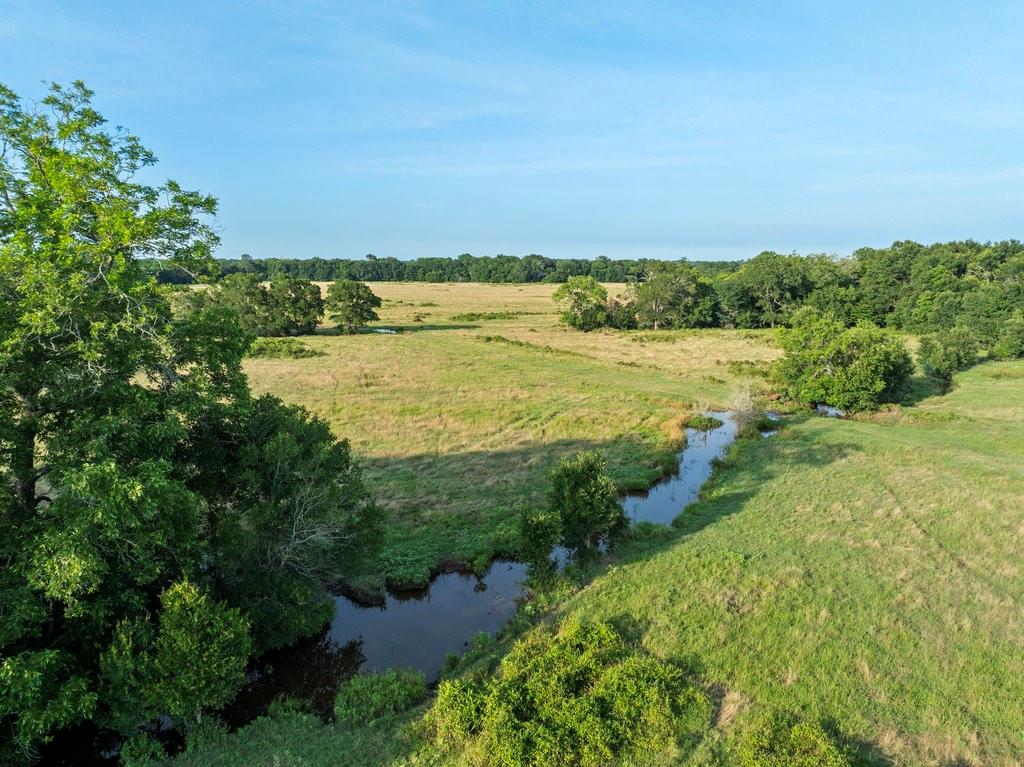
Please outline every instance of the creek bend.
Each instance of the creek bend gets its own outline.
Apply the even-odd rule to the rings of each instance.
[[[248,683],[222,715],[230,726],[239,726],[262,714],[276,697],[285,695],[308,701],[313,712],[329,717],[339,684],[359,672],[380,671],[394,667],[413,667],[423,672],[431,682],[436,681],[448,654],[463,652],[478,632],[496,633],[516,612],[518,601],[525,597],[526,564],[497,560],[482,577],[460,571],[439,574],[423,589],[389,592],[381,604],[363,604],[343,595],[334,596],[335,614],[330,626],[318,635],[305,638],[291,646],[268,652],[253,666]],[[715,459],[722,457],[736,438],[739,427],[732,412],[708,412],[722,424],[708,430],[686,429],[687,444],[678,455],[677,469],[644,492],[626,495],[621,502],[631,521],[669,524],[681,511],[698,499],[701,487],[711,475]]]

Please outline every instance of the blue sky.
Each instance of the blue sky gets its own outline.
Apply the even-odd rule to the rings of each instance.
[[[273,2],[0,2],[0,80],[30,99],[43,94],[42,81],[84,79],[97,93],[97,105],[108,118],[140,135],[160,158],[159,173],[220,198],[221,256],[300,257],[423,256],[536,252],[555,257],[742,258],[767,250],[839,253],[907,238],[920,240],[1024,238],[1024,2],[503,3]]]

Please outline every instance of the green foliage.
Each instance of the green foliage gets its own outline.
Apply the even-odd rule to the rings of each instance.
[[[926,373],[948,384],[955,373],[975,365],[978,359],[979,349],[974,333],[967,328],[958,327],[931,334],[922,337],[917,353],[918,362]]]
[[[715,321],[715,294],[710,282],[686,265],[678,265],[672,268],[661,268],[650,270],[645,281],[634,286],[633,301],[638,327],[657,330],[661,328],[691,328],[712,326]]]
[[[531,314],[530,312],[516,311],[494,311],[492,312],[469,312],[459,313],[451,316],[450,320],[454,322],[464,322],[485,320],[489,321],[498,320],[514,319],[522,316]]]
[[[605,325],[607,321],[606,303],[608,298],[607,290],[594,277],[571,277],[553,293],[553,299],[562,306],[562,320],[570,326],[578,330],[589,331]]]
[[[987,244],[968,240],[926,245],[900,240],[885,248],[861,248],[843,260],[820,255],[801,256],[764,252],[746,262],[699,262],[685,264],[703,279],[712,281],[715,326],[730,328],[755,328],[782,325],[796,309],[806,305],[835,317],[847,327],[863,321],[922,334],[960,325],[972,329],[982,347],[989,348],[997,341],[1003,322],[1024,304],[1024,245],[1015,239]],[[520,258],[504,255],[489,258],[464,254],[455,259],[426,258],[407,261],[369,256],[360,261],[340,259],[256,260],[247,257],[219,262],[224,274],[243,273],[266,279],[278,273],[318,280],[465,282],[543,282],[564,283],[573,278],[588,278],[605,283],[638,283],[660,270],[675,271],[680,262],[642,260],[580,259],[552,259],[533,254]],[[606,320],[589,326],[636,327],[636,308],[630,299],[605,304]],[[187,272],[154,262],[146,267],[164,281],[191,282]]]
[[[222,279],[213,290],[196,292],[190,296],[191,303],[198,307],[216,306],[228,308],[236,312],[245,331],[251,335],[263,337],[283,337],[313,334],[324,313],[324,306],[319,287],[308,281],[277,275],[265,284],[255,276],[248,274],[233,274]]]
[[[763,718],[743,734],[736,745],[736,758],[738,767],[854,767],[856,763],[848,751],[835,743],[819,724],[808,722],[796,722],[787,718],[775,716]]]
[[[362,282],[351,280],[341,280],[332,283],[328,290],[326,305],[332,319],[344,333],[356,333],[363,329],[369,321],[380,319],[374,309],[381,307],[381,299],[377,296]]]
[[[315,580],[335,571],[338,560],[364,553],[373,539],[379,514],[368,495],[359,471],[353,466],[349,442],[335,440],[325,422],[297,408],[266,395],[252,402],[236,419],[236,432],[225,490],[229,491],[234,513],[223,515],[215,538],[223,550],[246,562],[259,561],[262,571],[299,574]]]
[[[203,708],[223,706],[243,685],[245,666],[251,651],[248,622],[239,610],[212,600],[192,583],[183,580],[161,593],[157,626],[155,630],[146,620],[124,621],[116,627],[114,639],[100,661],[110,724],[129,731],[145,711],[150,719],[163,714],[190,721],[199,720]]]
[[[426,679],[422,672],[412,669],[390,669],[383,672],[374,674],[360,674],[342,684],[337,694],[334,710],[336,722],[348,724],[361,724],[396,715],[423,701],[427,695]]]
[[[503,658],[496,676],[482,681],[447,680],[441,683],[431,715],[436,741],[441,747],[462,749],[476,763],[487,765],[608,765],[626,762],[641,763],[665,752],[690,748],[710,724],[711,704],[705,695],[686,681],[680,669],[635,651],[607,622],[569,621],[555,633],[539,629],[522,640]]]
[[[638,320],[635,302],[632,295],[628,295],[611,298],[606,305],[607,323],[612,328],[627,330],[638,328]]]
[[[562,532],[562,516],[552,509],[525,508],[520,512],[519,521],[519,548],[520,556],[523,560],[532,564],[542,564],[548,560],[552,550],[561,538]]]
[[[766,251],[745,263],[736,276],[757,310],[759,324],[773,327],[787,321],[813,287],[810,277],[807,261],[795,255],[784,255]]]
[[[686,427],[701,430],[710,430],[722,426],[722,421],[715,417],[702,414],[695,414],[688,419],[686,423]]]
[[[297,359],[324,356],[323,352],[316,350],[296,338],[277,338],[261,337],[253,340],[246,353],[248,357],[290,359]]]
[[[35,743],[46,740],[53,731],[89,718],[95,710],[98,697],[85,676],[74,672],[72,655],[58,650],[48,649],[35,651],[24,651],[0,659],[0,712],[11,718],[7,723],[5,737],[0,743],[0,758],[13,760],[18,756],[30,754]]]
[[[314,634],[328,625],[333,617],[335,606],[331,595],[314,580],[292,571],[271,570],[249,566],[241,570],[224,584],[223,593],[234,604],[242,605],[251,625],[254,654],[294,643],[298,638]]]
[[[154,645],[152,659],[154,675],[152,693],[156,702],[154,710],[167,713],[173,717],[198,719],[203,707],[217,708],[227,703],[241,687],[245,678],[245,666],[250,653],[250,641],[247,622],[238,609],[213,601],[193,584],[186,581],[174,585],[162,593],[160,600],[159,624]]]
[[[162,744],[153,738],[141,734],[137,734],[127,739],[122,745],[119,754],[121,767],[154,767],[166,761],[167,754]]]
[[[780,330],[779,338],[786,355],[775,364],[775,375],[791,397],[807,404],[824,403],[849,411],[870,409],[883,402],[897,400],[903,393],[913,369],[912,361],[902,341],[892,334],[869,324],[862,324],[848,329],[832,317],[807,307],[794,314],[791,328]]]
[[[1024,310],[1016,310],[1012,316],[1004,323],[998,339],[993,348],[993,356],[999,359],[1014,359],[1024,357]]]
[[[759,378],[768,378],[771,373],[771,363],[767,361],[739,360],[731,360],[727,363],[726,368],[730,374],[738,377]]]
[[[593,549],[603,541],[610,541],[628,528],[628,518],[619,501],[615,483],[604,473],[605,465],[603,458],[595,451],[584,451],[569,459],[565,459],[550,473],[546,509],[549,518],[560,519],[562,545],[581,553]]]
[[[245,603],[254,591],[235,587],[239,579],[284,574],[308,579],[323,558],[341,554],[367,516],[364,490],[345,443],[336,442],[327,427],[270,398],[253,401],[241,366],[250,318],[219,298],[223,289],[174,293],[142,270],[138,257],[159,257],[170,267],[201,275],[211,271],[215,236],[207,218],[217,210],[214,200],[170,181],[156,188],[139,182],[155,159],[135,136],[107,130],[83,84],[54,86],[37,109],[25,109],[13,93],[0,86],[0,195],[0,529],[0,604],[0,744],[27,755],[61,729],[84,720],[129,732],[162,715],[195,719],[204,708],[223,705],[238,688],[251,648],[248,617],[273,612]],[[300,307],[298,314],[284,313],[289,333],[310,326],[319,296],[297,282],[278,279],[256,290],[269,307]]]

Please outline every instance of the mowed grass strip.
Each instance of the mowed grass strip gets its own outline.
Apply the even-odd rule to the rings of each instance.
[[[792,422],[778,438],[743,442],[707,491],[705,500],[677,520],[680,537],[655,551],[640,546],[566,605],[563,612],[631,620],[643,627],[645,644],[660,657],[691,660],[709,684],[726,690],[730,713],[767,708],[794,711],[830,722],[854,742],[898,765],[1014,765],[1024,756],[1024,580],[1020,555],[1024,544],[1024,363],[986,364],[959,376],[952,394],[859,422],[807,417]]]
[[[334,335],[328,326],[321,335],[302,339],[325,356],[306,359],[251,359],[245,365],[255,391],[268,391],[326,418],[338,436],[350,439],[373,493],[387,513],[389,525],[381,561],[370,566],[396,583],[420,583],[442,562],[479,563],[510,548],[516,510],[542,500],[546,473],[559,459],[585,448],[604,452],[612,475],[624,490],[646,487],[671,465],[678,446],[678,420],[692,407],[725,402],[738,379],[726,370],[729,360],[769,360],[778,354],[765,334],[724,331],[699,331],[650,334],[606,332],[585,334],[562,328],[550,297],[555,286],[448,285],[377,283],[371,286],[385,301],[378,326],[400,330],[397,334]],[[490,314],[508,312],[511,318],[453,322],[447,318],[464,313]]]

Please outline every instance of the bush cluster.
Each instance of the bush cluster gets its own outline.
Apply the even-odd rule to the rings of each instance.
[[[595,451],[582,451],[572,458],[564,459],[550,474],[546,506],[542,509],[528,509],[520,514],[520,549],[527,561],[540,562],[546,560],[555,544],[560,543],[580,556],[592,552],[621,534],[628,528],[629,520],[619,500],[616,485],[605,473],[604,459]]]
[[[975,335],[967,328],[959,327],[922,336],[917,353],[918,361],[925,373],[947,384],[952,380],[954,374],[976,364],[979,354],[979,348]]]
[[[1014,359],[1024,357],[1024,310],[1017,309],[1006,322],[1003,327],[1000,335],[993,348],[993,356],[999,359]]]
[[[394,716],[423,701],[427,695],[426,679],[422,672],[412,669],[396,669],[373,674],[360,674],[342,684],[336,696],[334,711],[336,722],[350,724],[364,724],[375,720]]]
[[[736,760],[739,767],[853,767],[856,763],[851,754],[832,739],[819,724],[794,720],[790,718],[778,716],[769,716],[761,719],[741,736],[736,747]]]
[[[782,388],[794,399],[809,404],[825,403],[848,411],[871,409],[884,402],[897,401],[905,391],[913,368],[913,362],[902,340],[890,332],[866,323],[847,328],[833,316],[808,307],[794,314],[791,327],[779,331],[780,343],[786,355],[775,364],[773,372]]]
[[[710,725],[712,706],[706,695],[687,681],[680,669],[635,651],[607,621],[570,620],[556,633],[541,629],[522,640],[502,661],[497,675],[485,681],[449,680],[441,683],[431,715],[436,743],[445,748],[460,750],[472,763],[508,767],[523,765],[601,767],[625,762],[642,763],[669,750],[691,748]]]
[[[253,340],[246,353],[250,357],[275,358],[285,358],[294,359],[324,356],[323,352],[312,348],[303,342],[295,338],[258,337]]]
[[[319,287],[309,281],[276,275],[266,284],[253,275],[233,274],[224,278],[210,290],[195,291],[187,295],[187,303],[196,308],[216,307],[229,309],[235,312],[242,327],[249,335],[265,337],[283,337],[313,334],[323,315],[324,306]]]

